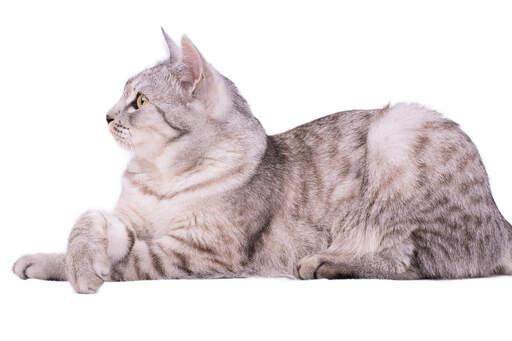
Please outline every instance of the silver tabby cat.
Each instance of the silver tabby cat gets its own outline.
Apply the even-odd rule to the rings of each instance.
[[[183,37],[180,48],[163,32],[171,55],[168,59],[127,80],[121,99],[107,114],[108,128],[117,141],[134,153],[123,177],[122,193],[113,212],[89,211],[80,216],[71,232],[66,254],[37,254],[21,257],[14,265],[14,272],[23,279],[68,280],[78,293],[94,293],[106,281],[183,278],[217,278],[259,276],[279,276],[304,279],[327,278],[433,279],[477,277],[512,273],[512,227],[499,212],[491,194],[488,178],[476,147],[458,125],[436,112],[414,104],[398,104],[375,110],[353,110],[330,115],[275,136],[268,136],[233,83],[208,64],[189,38]]]

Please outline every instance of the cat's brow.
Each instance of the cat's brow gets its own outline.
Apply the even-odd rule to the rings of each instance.
[[[136,87],[132,84],[135,82],[136,78],[135,76],[133,77],[132,77],[126,81],[124,89],[125,89],[125,93],[126,92],[128,88],[134,88]]]

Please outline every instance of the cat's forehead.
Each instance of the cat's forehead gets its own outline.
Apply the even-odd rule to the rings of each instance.
[[[158,88],[164,82],[168,79],[169,75],[169,67],[168,63],[159,63],[159,64],[144,70],[129,79],[128,80],[125,85],[125,93],[131,90],[135,90],[139,91],[145,88],[149,87],[154,88]]]

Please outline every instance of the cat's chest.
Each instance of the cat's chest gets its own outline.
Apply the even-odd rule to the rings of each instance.
[[[206,202],[201,202],[174,200],[168,200],[147,194],[141,193],[135,189],[128,189],[124,188],[115,211],[126,219],[123,219],[133,227],[140,238],[153,238],[165,235],[175,231],[202,229],[212,225],[225,224],[226,219],[220,210],[216,210]]]

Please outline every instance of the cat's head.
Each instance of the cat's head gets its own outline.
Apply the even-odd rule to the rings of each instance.
[[[180,49],[162,29],[170,54],[168,59],[141,72],[127,81],[121,99],[107,114],[107,121],[109,129],[119,144],[131,150],[139,157],[149,160],[159,157],[164,150],[173,150],[174,159],[185,158],[192,161],[195,156],[208,154],[209,150],[232,142],[232,150],[242,146],[237,146],[236,141],[245,140],[242,144],[255,143],[265,135],[262,127],[252,115],[246,102],[239,94],[233,83],[218,72],[208,63],[187,36],[183,36]]]

